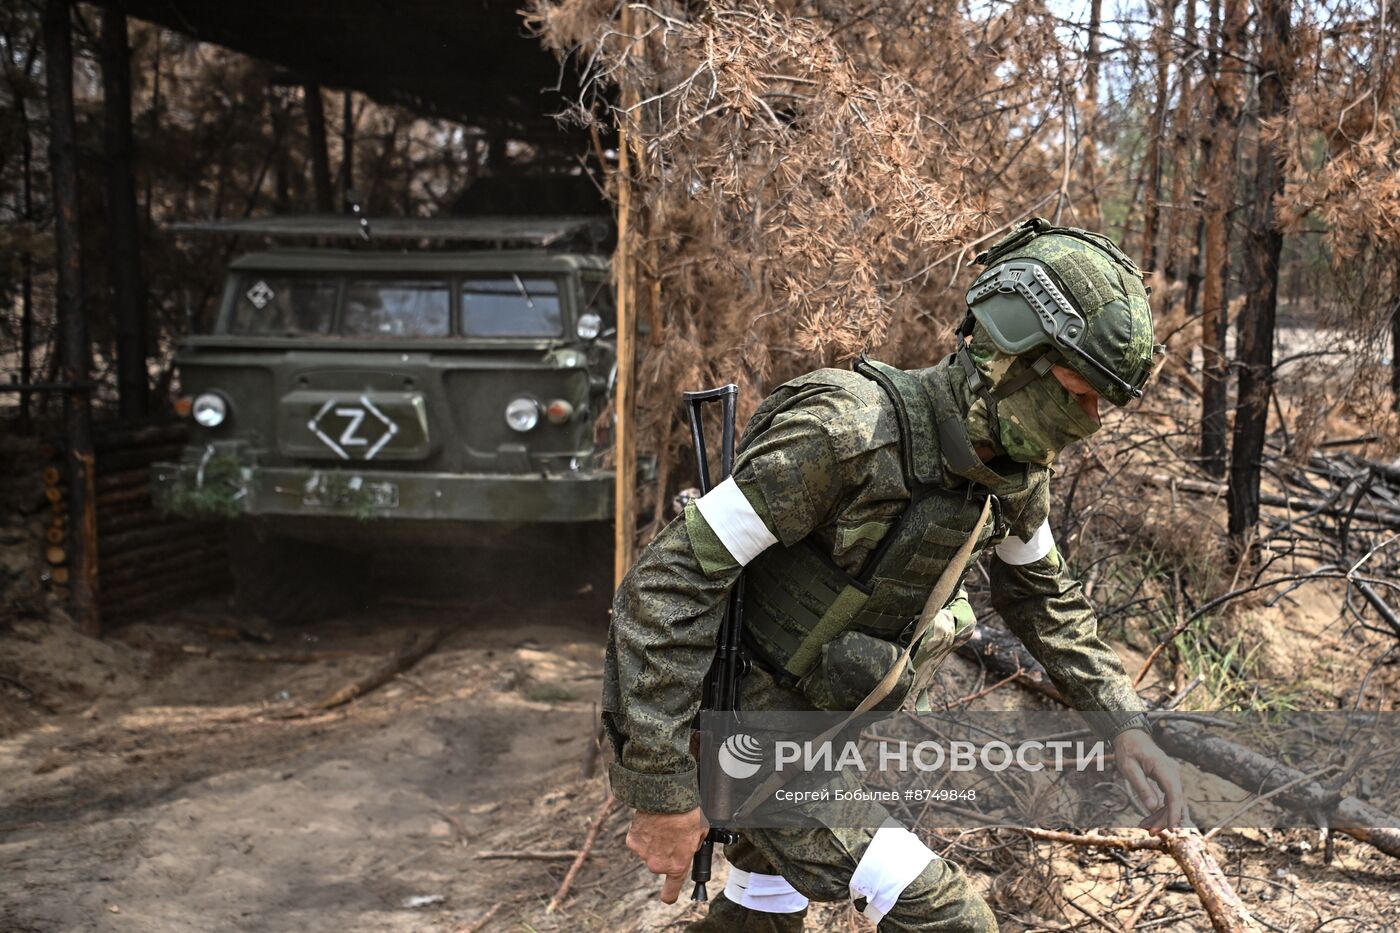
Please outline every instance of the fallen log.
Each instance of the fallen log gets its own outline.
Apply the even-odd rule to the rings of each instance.
[[[1352,796],[1339,799],[1315,782],[1303,780],[1305,774],[1229,740],[1208,734],[1197,725],[1175,719],[1154,721],[1154,733],[1163,749],[1174,757],[1223,778],[1252,793],[1267,794],[1296,781],[1274,800],[1289,811],[1314,819],[1326,816],[1329,826],[1392,856],[1400,859],[1400,829],[1393,828],[1400,820]],[[998,627],[982,624],[973,638],[958,651],[1003,676],[1019,671],[1018,682],[1046,696],[1063,703],[1041,666],[1018,639]]]
[[[1394,512],[1371,509],[1352,509],[1345,503],[1332,503],[1304,497],[1294,498],[1261,493],[1259,499],[1261,504],[1276,507],[1337,517],[1349,517],[1371,522],[1387,527],[1400,527],[1400,512]],[[1225,484],[1169,476],[1162,474],[1152,474],[1142,477],[1147,484],[1163,488],[1173,488],[1184,492],[1215,497],[1224,497],[1226,493]]]
[[[1035,660],[1017,637],[999,626],[978,625],[969,641],[957,649],[960,655],[981,664],[998,677],[1014,679],[1030,689],[1057,702],[1064,703],[1064,699],[1042,666]]]
[[[1386,623],[1390,626],[1397,636],[1400,636],[1400,616],[1384,600],[1369,583],[1362,580],[1353,580],[1353,585],[1372,606]]]
[[[1256,794],[1279,793],[1271,800],[1292,812],[1323,821],[1326,826],[1369,844],[1384,853],[1400,859],[1400,830],[1394,817],[1352,796],[1341,797],[1306,776],[1303,772],[1221,737],[1210,735],[1198,725],[1186,721],[1170,720],[1155,723],[1154,732],[1162,748],[1170,754]]]
[[[429,654],[445,639],[449,629],[439,628],[414,638],[385,662],[355,681],[328,694],[321,699],[308,705],[307,709],[318,711],[328,710],[343,705],[376,689],[403,672],[407,671]]]
[[[1236,933],[1240,931],[1258,931],[1263,930],[1252,916],[1234,888],[1230,885],[1218,863],[1210,853],[1205,841],[1197,830],[1165,830],[1162,835],[1168,851],[1180,867],[1205,908],[1215,930],[1219,933]]]
[[[1108,836],[1096,834],[1080,834],[1018,826],[1017,831],[1037,840],[1078,846],[1110,848],[1125,851],[1158,851],[1170,854],[1180,867],[1204,907],[1216,933],[1250,933],[1261,930],[1209,850],[1205,838],[1196,830],[1166,830],[1159,836]]]
[[[1391,483],[1400,486],[1400,462],[1393,464],[1388,464],[1364,458],[1356,458],[1360,463],[1377,475]]]

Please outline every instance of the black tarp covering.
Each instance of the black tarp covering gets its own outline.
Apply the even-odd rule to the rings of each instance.
[[[484,126],[512,137],[546,142],[563,135],[551,115],[563,108],[566,95],[574,91],[571,68],[561,69],[554,57],[526,33],[516,0],[111,0],[132,16],[280,65],[307,81],[361,91],[380,101],[403,104],[421,112]],[[556,88],[563,74],[563,94]]]

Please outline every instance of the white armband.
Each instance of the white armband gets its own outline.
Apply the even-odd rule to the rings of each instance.
[[[852,899],[865,898],[867,902],[863,915],[877,924],[892,909],[906,887],[915,880],[928,864],[938,857],[911,832],[898,824],[890,823],[878,829],[855,869],[849,884]]]
[[[758,514],[731,475],[693,503],[710,528],[740,566],[745,566],[766,549],[778,541]]]
[[[1047,518],[1033,534],[1029,540],[1023,539],[1011,534],[994,549],[997,557],[1009,565],[1020,566],[1031,564],[1046,557],[1055,546],[1051,529]]]
[[[780,875],[747,872],[731,865],[724,891],[726,898],[737,905],[752,910],[765,913],[797,913],[808,907],[809,900]]]

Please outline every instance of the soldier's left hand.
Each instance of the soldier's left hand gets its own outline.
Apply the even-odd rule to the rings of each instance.
[[[652,813],[635,810],[626,840],[627,848],[640,857],[653,874],[666,876],[659,898],[666,904],[676,903],[685,879],[690,873],[692,858],[699,847],[708,829],[708,824],[699,807],[683,813]]]
[[[1184,827],[1188,818],[1186,798],[1182,784],[1180,766],[1156,744],[1148,732],[1139,729],[1130,729],[1114,737],[1113,744],[1117,765],[1133,792],[1150,814],[1138,825],[1157,835],[1164,829]]]

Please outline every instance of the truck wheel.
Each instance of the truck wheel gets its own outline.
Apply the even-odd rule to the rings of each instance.
[[[257,614],[278,625],[306,623],[361,608],[367,603],[369,567],[368,557],[329,546],[273,535],[247,523],[235,522],[229,527],[229,550],[235,586],[235,601],[240,609]]]

